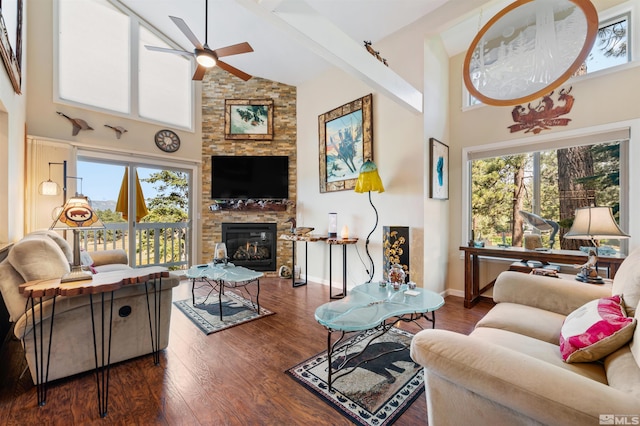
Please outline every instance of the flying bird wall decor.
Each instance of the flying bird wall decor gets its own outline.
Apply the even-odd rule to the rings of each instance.
[[[71,122],[73,126],[72,135],[75,136],[81,131],[79,130],[94,130],[85,120],[77,118],[72,118],[61,112],[57,112],[57,114],[65,118]]]
[[[113,129],[116,135],[117,139],[120,139],[122,135],[122,134],[127,132],[127,130],[121,126],[113,126],[106,124],[103,126]]]
[[[364,44],[364,45],[367,51],[386,66],[388,66],[388,63],[386,59],[381,57],[379,51],[375,51],[372,46],[372,42],[370,41],[366,41],[365,39]]]

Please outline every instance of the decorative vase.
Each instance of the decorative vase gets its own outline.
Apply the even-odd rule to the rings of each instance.
[[[388,274],[389,278],[389,282],[393,284],[403,284],[405,280],[406,274],[404,270],[400,264],[393,264],[390,269]]]

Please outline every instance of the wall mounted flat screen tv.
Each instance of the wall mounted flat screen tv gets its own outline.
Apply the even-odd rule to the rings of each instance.
[[[212,199],[287,199],[289,182],[289,164],[287,156],[235,156],[213,155],[212,160],[212,182],[211,195]]]

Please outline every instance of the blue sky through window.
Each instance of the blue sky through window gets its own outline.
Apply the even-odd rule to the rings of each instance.
[[[77,166],[77,176],[82,178],[82,192],[93,201],[116,201],[120,190],[124,172],[124,166],[120,165],[90,162],[78,161]],[[142,168],[138,168],[138,173],[145,199],[153,198],[158,194],[152,184],[141,181],[150,176],[151,173],[159,171],[159,169]]]

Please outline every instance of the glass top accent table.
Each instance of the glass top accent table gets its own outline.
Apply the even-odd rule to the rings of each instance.
[[[356,366],[345,368],[339,366],[335,369],[331,367],[331,358],[335,352],[344,352],[345,360],[341,365],[348,365],[349,360],[361,355],[361,353],[347,355],[347,345],[341,344],[348,333],[359,333],[374,329],[377,331],[371,341],[375,340],[386,333],[397,321],[414,322],[421,318],[425,318],[435,329],[435,311],[444,305],[444,299],[437,293],[420,288],[409,290],[406,284],[402,285],[399,290],[394,290],[390,285],[382,286],[377,283],[368,283],[354,287],[344,299],[328,302],[318,307],[315,312],[315,319],[328,330],[327,345],[328,367],[328,386],[331,391],[332,380],[342,377],[352,372],[361,364],[373,359],[364,360]],[[341,332],[340,337],[332,343],[332,332]],[[344,369],[345,370],[334,379],[332,375]],[[426,315],[431,311],[431,319]]]
[[[220,320],[223,321],[222,308],[222,297],[225,288],[242,288],[247,294],[259,314],[260,312],[259,297],[260,287],[259,278],[264,277],[263,273],[229,263],[225,265],[209,263],[190,267],[186,272],[186,276],[192,280],[192,302],[195,307],[195,294],[196,282],[204,283],[212,287],[202,303],[204,304],[213,291],[217,289],[220,309]],[[254,296],[246,287],[252,283],[256,283],[255,303]]]

